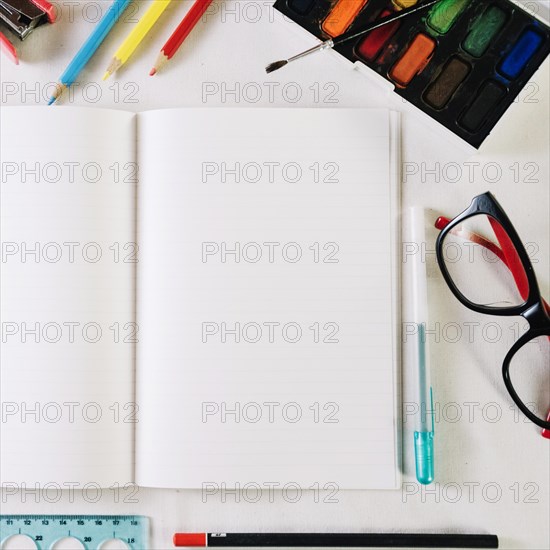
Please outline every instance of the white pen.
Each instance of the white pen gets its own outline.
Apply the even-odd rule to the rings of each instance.
[[[425,225],[424,210],[420,208],[411,208],[409,219],[409,239],[418,245],[418,253],[408,257],[406,264],[408,268],[406,273],[409,279],[409,286],[412,298],[412,321],[417,327],[414,348],[411,358],[414,362],[414,375],[415,393],[418,399],[414,439],[416,474],[417,480],[422,484],[430,484],[434,479],[434,427],[433,396],[430,375],[429,348],[426,338],[426,326],[428,322],[428,306],[426,265],[420,252],[425,241]]]

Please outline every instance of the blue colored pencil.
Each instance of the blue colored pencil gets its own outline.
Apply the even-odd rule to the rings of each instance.
[[[131,0],[115,0],[109,8],[94,30],[72,60],[60,78],[55,90],[47,105],[52,104],[60,97],[64,90],[74,83],[79,74],[97,50],[107,35],[129,4]]]

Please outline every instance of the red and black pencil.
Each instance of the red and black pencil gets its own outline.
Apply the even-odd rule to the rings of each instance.
[[[371,547],[388,548],[403,548],[407,547],[430,548],[473,548],[494,549],[498,548],[498,539],[496,535],[480,534],[428,534],[388,533],[384,534],[372,533],[178,533],[174,535],[173,542],[176,547],[322,547],[345,548],[367,548]]]

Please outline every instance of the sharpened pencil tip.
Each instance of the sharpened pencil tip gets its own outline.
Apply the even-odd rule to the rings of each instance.
[[[48,102],[48,106],[51,105],[56,102],[63,93],[67,86],[63,84],[59,82],[60,83],[57,83],[53,92]]]
[[[122,62],[119,58],[115,57],[114,56],[106,70],[105,74],[103,76],[102,80],[104,81],[108,78],[114,73],[122,66]]]
[[[287,64],[288,64],[288,60],[281,60],[272,63],[268,65],[265,69],[267,74],[271,73],[281,68]]]
[[[163,50],[162,49],[160,53],[158,56],[155,61],[152,69],[150,73],[149,72],[150,76],[152,76],[156,74],[165,66],[168,61],[168,57],[165,55]]]

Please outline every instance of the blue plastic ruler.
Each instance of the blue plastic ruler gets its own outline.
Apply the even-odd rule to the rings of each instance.
[[[6,540],[15,535],[25,535],[31,538],[39,550],[50,550],[57,541],[66,537],[72,537],[78,539],[86,550],[97,550],[106,541],[112,539],[119,539],[125,543],[127,547],[133,550],[148,550],[149,528],[149,520],[146,516],[123,515],[0,515],[0,544],[4,544]]]

